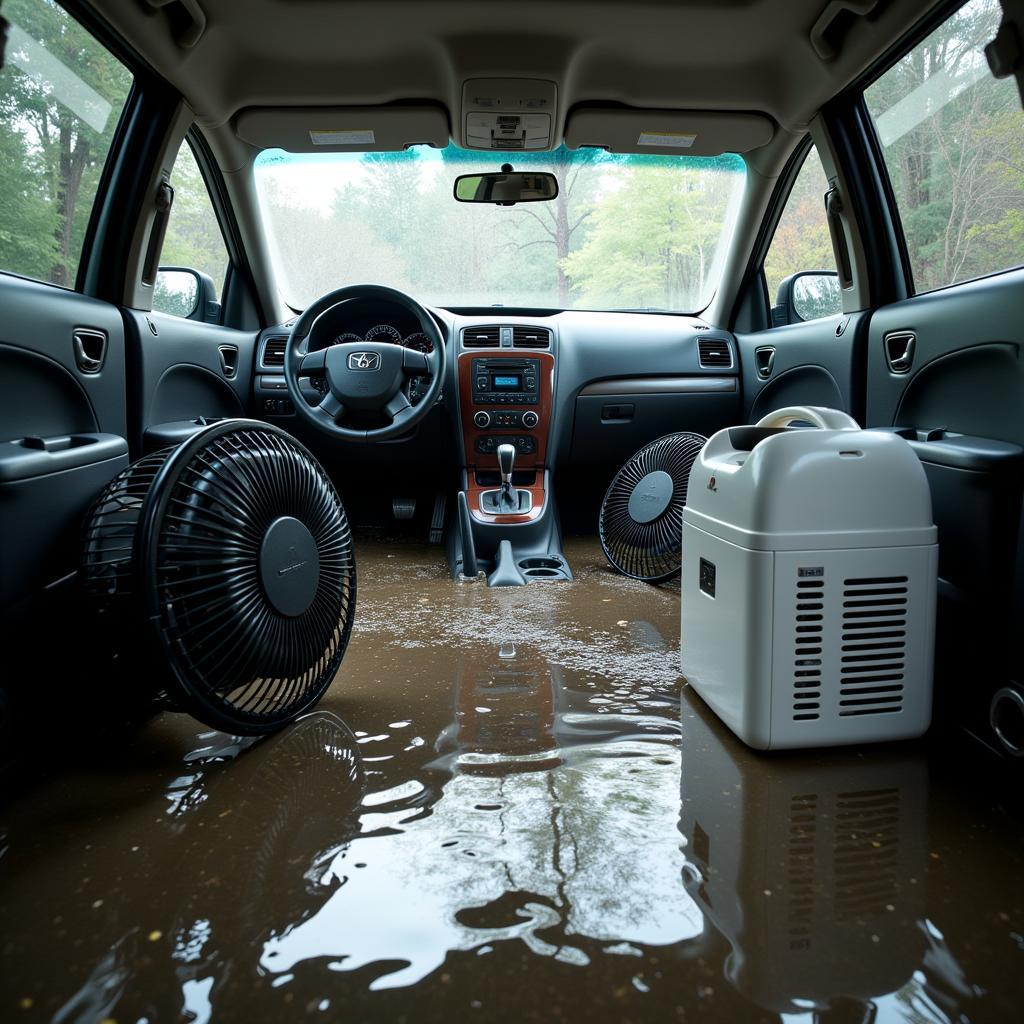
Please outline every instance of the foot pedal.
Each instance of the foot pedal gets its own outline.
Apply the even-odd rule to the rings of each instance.
[[[416,509],[416,498],[395,498],[392,502],[392,509],[393,515],[396,520],[409,520],[414,517]]]
[[[430,529],[429,544],[441,544],[443,537],[444,526],[446,515],[447,499],[446,492],[440,490],[435,497]]]

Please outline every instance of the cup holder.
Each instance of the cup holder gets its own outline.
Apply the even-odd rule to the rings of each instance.
[[[524,576],[529,579],[566,579],[565,565],[559,558],[551,556],[534,556],[519,560],[518,565]]]
[[[519,567],[524,570],[540,570],[538,569],[561,571],[562,563],[558,558],[540,556],[522,559],[519,563]]]

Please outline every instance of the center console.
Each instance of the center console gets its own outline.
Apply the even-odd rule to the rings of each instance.
[[[550,351],[492,350],[481,352],[465,351],[460,354],[458,365],[462,434],[467,475],[467,497],[471,513],[478,521],[510,524],[533,521],[541,516],[546,502],[544,474],[546,467],[553,401],[554,356]],[[485,497],[498,487],[501,480],[498,459],[498,448],[510,444],[515,452],[512,486],[525,494],[513,507],[502,507]]]
[[[459,521],[449,553],[454,575],[474,578],[482,568],[489,586],[519,586],[537,579],[572,579],[571,571],[560,550],[560,531],[548,481],[556,363],[553,332],[543,326],[495,325],[465,328],[460,335],[460,352],[457,363],[461,435],[466,483],[458,497]]]

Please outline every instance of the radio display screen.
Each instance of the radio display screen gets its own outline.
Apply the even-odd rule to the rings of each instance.
[[[519,374],[497,374],[492,377],[492,387],[497,390],[521,391],[523,377]]]

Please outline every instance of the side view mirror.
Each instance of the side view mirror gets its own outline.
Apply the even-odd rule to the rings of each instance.
[[[522,202],[550,201],[556,198],[559,192],[557,179],[552,173],[531,171],[525,172],[513,172],[511,165],[505,164],[499,173],[470,174],[457,177],[454,184],[454,197],[458,202],[475,203],[486,203],[509,206]]]
[[[159,267],[154,287],[153,309],[168,314],[207,323],[218,323],[220,315],[220,305],[213,280],[206,274],[189,267]]]
[[[772,327],[781,326],[837,315],[842,312],[842,299],[837,272],[816,270],[799,272],[784,279],[779,285],[775,304],[772,308]]]

